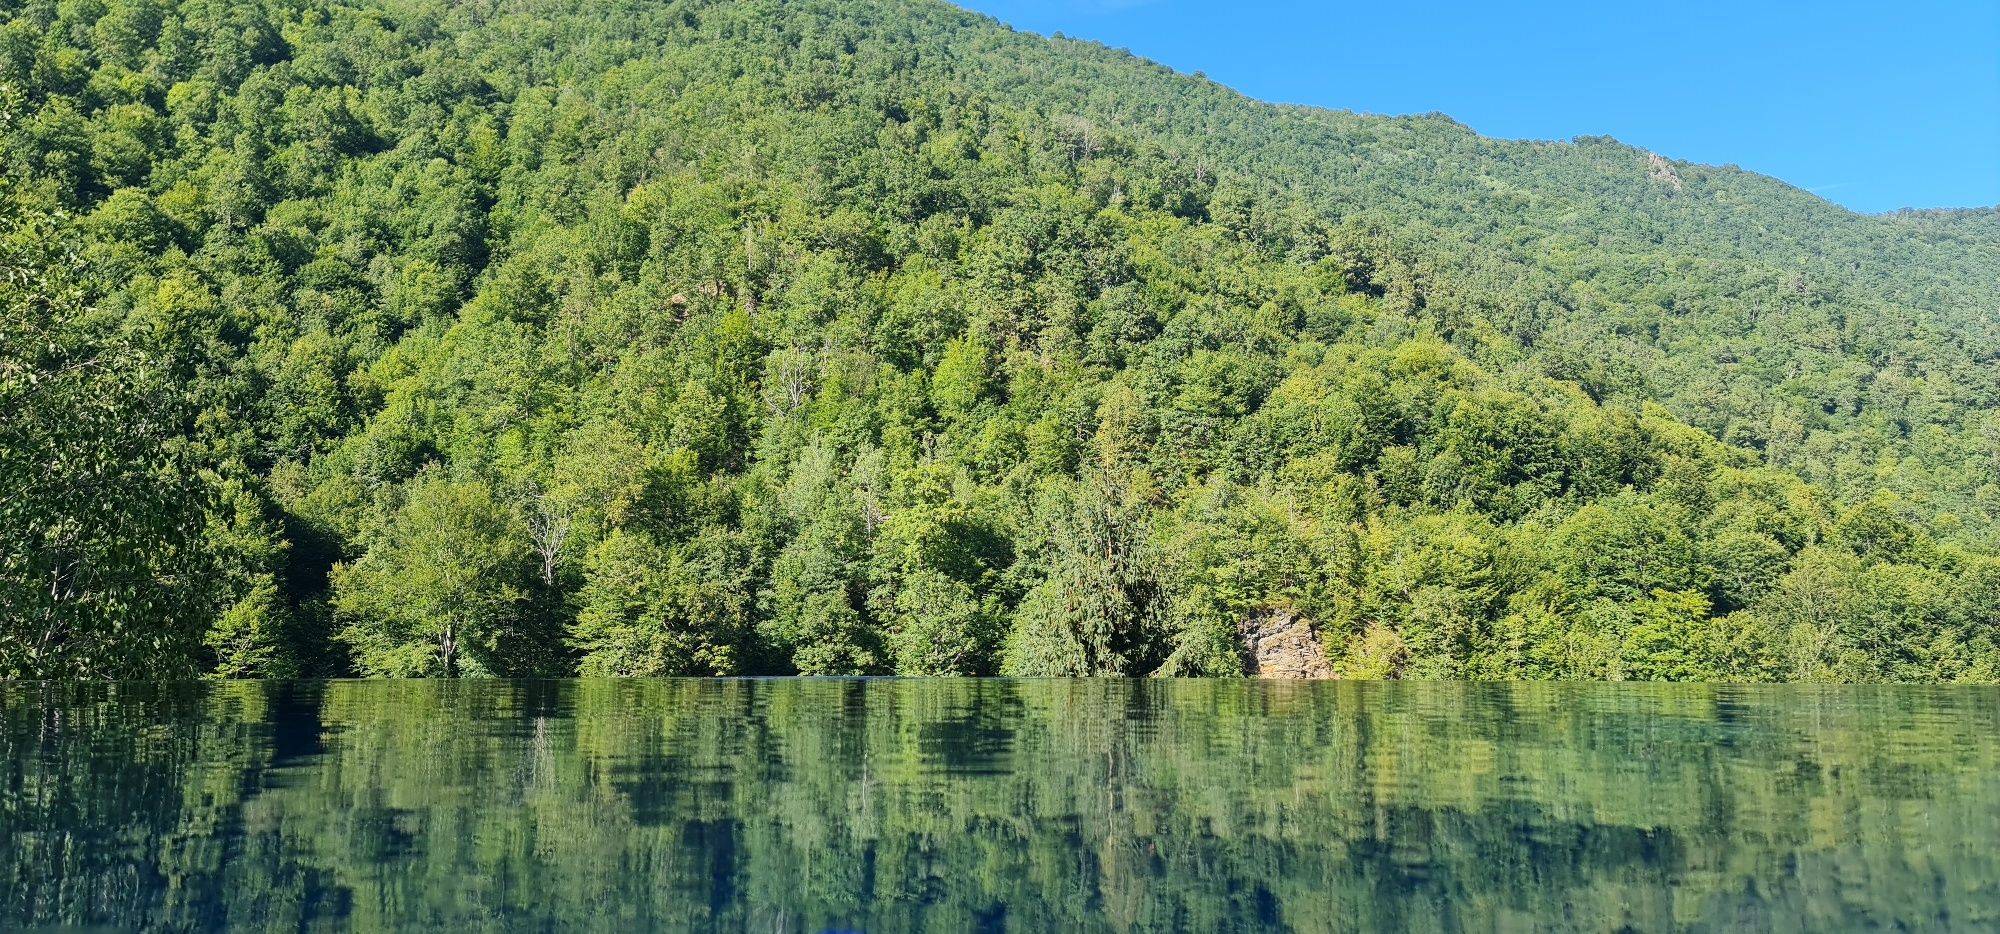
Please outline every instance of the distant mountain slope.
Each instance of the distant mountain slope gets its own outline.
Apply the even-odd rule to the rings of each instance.
[[[1378,282],[1452,334],[1471,320],[1490,323],[1560,375],[1579,375],[1576,360],[1613,369],[1605,387],[1661,399],[1684,418],[1851,496],[1885,483],[1925,504],[1990,526],[2000,501],[1992,468],[2000,426],[1987,417],[2000,395],[2000,245],[1990,210],[1863,217],[1763,175],[1673,161],[1599,137],[1552,143],[1487,140],[1445,117],[1386,118],[1264,104],[1092,43],[1001,33],[991,21],[945,8],[909,5],[882,8],[861,25],[839,8],[820,8],[809,31],[889,48],[915,48],[944,35],[950,55],[913,55],[910,71],[968,85],[1060,123],[1078,117],[1108,133],[1137,134],[1260,193],[1284,192],[1361,232]],[[917,24],[885,25],[905,15]]]
[[[939,3],[334,0],[1,0],[0,403],[0,674],[38,676],[804,673],[1242,674],[1254,632],[1307,633],[1343,677],[1988,680],[2000,672],[1995,309],[2000,280],[1993,211],[1859,217],[1767,177],[1676,162],[1608,141],[1489,141],[1442,117],[1382,118],[1270,105],[1098,46],[1029,36]]]
[[[1990,411],[2000,400],[2000,260],[1993,236],[1972,244],[1914,216],[1862,217],[1769,177],[1672,161],[1601,138],[1554,144],[1489,140],[1444,117],[1386,118],[1258,103],[1221,87],[1091,43],[1023,35],[946,5],[919,3],[748,4],[701,7],[691,22],[674,7],[609,17],[549,43],[602,50],[584,66],[615,70],[629,56],[659,58],[629,37],[656,34],[665,49],[686,48],[685,76],[731,84],[778,108],[859,80],[871,105],[920,89],[1000,102],[1040,117],[1087,149],[1093,135],[1154,145],[1193,170],[1263,196],[1296,201],[1349,231],[1373,283],[1453,336],[1474,322],[1493,326],[1556,375],[1584,378],[1594,390],[1661,399],[1682,417],[1850,497],[1886,485],[1909,497],[1923,516],[1949,512],[1985,531],[2000,508]],[[866,75],[841,64],[876,55],[882,63]],[[775,61],[775,69],[740,68],[749,60]]]

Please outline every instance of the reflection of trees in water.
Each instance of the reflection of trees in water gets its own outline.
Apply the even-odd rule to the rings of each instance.
[[[2000,867],[1987,844],[2000,828],[2000,747],[1992,743],[2000,695],[1968,690],[1274,684],[1081,680],[1057,682],[399,682],[269,685],[10,687],[0,698],[9,757],[0,810],[0,928],[56,922],[179,930],[208,927],[484,930],[613,929],[1123,930],[1660,929],[1691,925],[1803,930],[1902,924],[1913,929],[1977,926],[2000,915]]]

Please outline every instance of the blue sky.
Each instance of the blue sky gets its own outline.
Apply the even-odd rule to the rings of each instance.
[[[1377,113],[1444,112],[1489,136],[1545,139],[1604,134],[1677,158],[1742,167],[1777,177],[1858,211],[2000,205],[2000,0],[1894,0],[1867,4],[1697,0],[1516,3],[1401,0],[1306,2],[1299,0],[959,0],[1018,28],[1096,40],[1189,72],[1198,71],[1255,98]]]

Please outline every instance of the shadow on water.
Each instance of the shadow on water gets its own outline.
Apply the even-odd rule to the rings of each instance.
[[[327,682],[0,686],[0,930],[577,930],[938,931],[1960,930],[2000,928],[2000,692],[1980,689],[1074,681],[774,680]]]

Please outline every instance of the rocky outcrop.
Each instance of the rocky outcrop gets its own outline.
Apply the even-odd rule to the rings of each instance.
[[[1683,182],[1668,160],[1655,153],[1648,153],[1649,177],[1653,180],[1670,185],[1677,193],[1683,189]]]
[[[1257,678],[1291,680],[1327,679],[1333,677],[1334,671],[1311,624],[1288,609],[1274,609],[1254,614],[1240,624],[1239,631],[1245,646],[1248,660],[1247,674]]]

